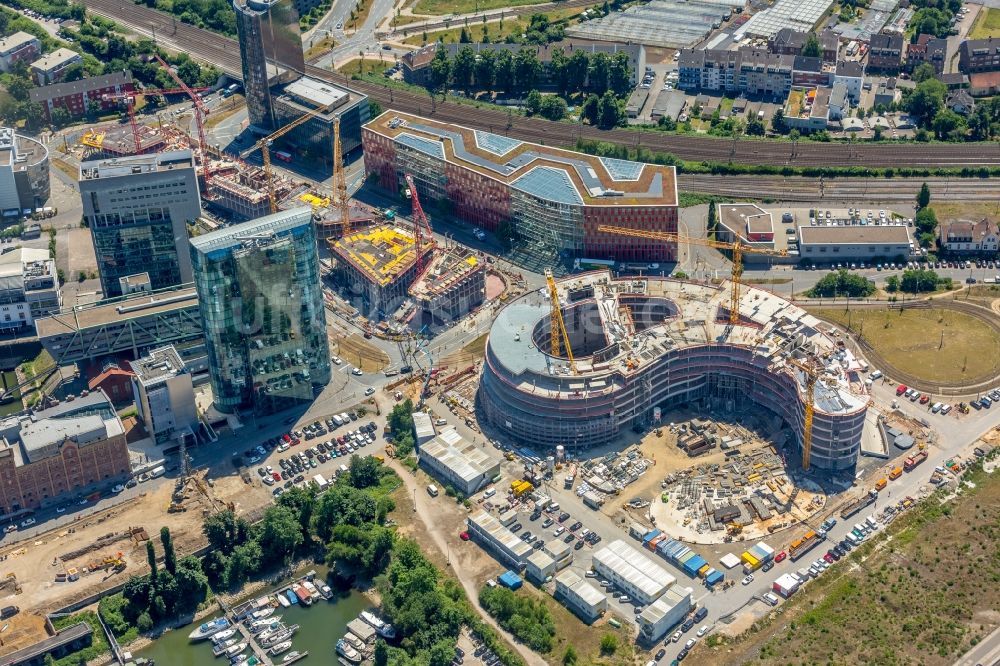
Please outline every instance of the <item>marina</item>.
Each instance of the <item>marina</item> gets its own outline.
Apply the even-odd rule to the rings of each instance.
[[[224,617],[207,619],[192,630],[169,632],[136,656],[173,666],[205,666],[209,664],[235,666],[285,666],[318,654],[321,664],[335,661],[343,666],[356,666],[371,658],[376,631],[360,618],[362,612],[369,611],[371,603],[357,591],[334,593],[316,571],[309,571],[261,596],[246,599],[232,606]],[[344,641],[345,650],[336,648],[339,641]],[[348,630],[352,625],[362,636]]]

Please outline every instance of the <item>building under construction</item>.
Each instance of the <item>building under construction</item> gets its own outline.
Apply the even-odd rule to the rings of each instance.
[[[460,318],[482,303],[484,299],[486,273],[483,262],[470,250],[461,246],[455,246],[435,251],[426,269],[410,287],[408,293],[414,299],[423,323],[442,323]]]
[[[861,364],[845,346],[819,330],[819,320],[774,293],[746,285],[738,299],[739,324],[729,323],[730,283],[715,286],[662,278],[613,278],[609,272],[594,271],[551,283],[552,296],[535,290],[508,304],[498,315],[490,331],[479,391],[479,403],[491,424],[518,443],[538,448],[562,446],[584,448],[609,444],[630,427],[640,429],[655,424],[661,410],[691,404],[738,413],[764,409],[781,417],[803,451],[809,424],[811,464],[825,472],[853,469],[858,459],[869,397],[861,375]],[[552,345],[553,330],[564,332],[558,345]]]
[[[418,276],[418,254],[413,232],[402,227],[385,225],[362,232],[350,234],[328,243],[337,261],[335,280],[347,289],[359,310],[370,319],[384,319],[405,301],[410,287]],[[433,249],[432,243],[422,243],[419,254],[425,262]]]

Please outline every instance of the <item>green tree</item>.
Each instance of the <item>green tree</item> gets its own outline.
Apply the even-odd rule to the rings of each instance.
[[[752,136],[763,136],[766,132],[766,128],[763,122],[755,116],[753,116],[747,121],[746,134]]]
[[[145,633],[150,631],[154,625],[148,611],[143,611],[136,620],[136,627],[140,633]]]
[[[432,90],[440,90],[446,85],[449,79],[451,66],[447,56],[447,53],[443,45],[439,44],[431,63],[430,68],[430,81]]]
[[[460,33],[459,43],[467,44],[473,42],[468,32],[465,27],[462,27]]]
[[[597,95],[591,94],[586,98],[581,107],[581,117],[592,125],[597,125],[599,118],[599,113],[600,99]]]
[[[911,78],[916,83],[920,83],[927,80],[936,78],[936,71],[933,64],[925,62],[917,66],[913,71]]]
[[[478,58],[475,63],[475,69],[474,76],[476,85],[478,89],[488,91],[493,89],[495,77],[496,63],[495,52],[490,50],[485,50],[479,54]]]
[[[598,126],[602,129],[608,129],[618,126],[624,118],[624,115],[617,99],[611,91],[607,91],[601,98],[598,105]]]
[[[389,653],[388,646],[384,639],[378,638],[375,644],[373,654],[373,662],[375,666],[387,666]]]
[[[367,456],[361,457],[357,455],[352,455],[350,460],[349,471],[349,477],[350,485],[355,488],[362,489],[379,485],[380,473],[380,464],[373,456]]]
[[[518,92],[524,92],[533,88],[542,70],[542,67],[538,57],[537,53],[534,49],[522,48],[514,57],[514,75],[516,88]]]
[[[166,570],[172,575],[176,573],[176,558],[170,532],[168,527],[162,526],[160,533],[161,544],[164,550],[164,565]]]
[[[917,210],[925,208],[928,206],[931,200],[931,193],[927,183],[923,182],[916,198]]]
[[[588,54],[582,49],[576,49],[570,57],[567,64],[566,83],[568,92],[573,93],[582,92],[586,83],[590,65]]]
[[[496,88],[507,93],[512,93],[515,89],[514,62],[513,54],[509,50],[506,49],[496,52],[495,63],[495,82]]]
[[[925,128],[930,128],[936,115],[943,107],[945,96],[947,91],[945,85],[936,79],[928,79],[918,84],[905,102],[906,110],[920,118],[921,126]]]
[[[898,276],[892,275],[887,279],[886,284],[886,290],[891,293],[895,293],[899,291],[900,287],[900,280]]]
[[[587,80],[588,89],[600,96],[609,89],[610,63],[610,57],[605,53],[600,52],[589,55],[589,66]]]
[[[11,76],[6,84],[7,91],[16,101],[24,102],[28,100],[30,91],[34,86],[30,80],[21,76]]]
[[[561,47],[553,49],[549,63],[549,69],[551,78],[555,83],[558,93],[564,96],[568,94],[568,89],[569,59]]]
[[[202,530],[208,541],[211,549],[227,555],[240,545],[246,542],[249,532],[249,527],[245,520],[236,516],[232,511],[225,510],[206,517],[202,525]]]
[[[151,580],[156,581],[157,567],[155,549],[152,540],[148,540],[146,544],[147,562],[150,568],[151,574],[150,573]]]
[[[50,122],[54,129],[58,129],[68,125],[72,120],[70,115],[67,110],[61,107],[54,107],[50,113]]]
[[[932,128],[936,136],[940,140],[952,140],[961,139],[965,132],[966,128],[965,119],[961,116],[947,108],[942,108],[934,117],[932,124]]]
[[[63,80],[67,82],[76,81],[83,79],[86,73],[86,70],[83,62],[77,62],[68,66],[63,72]]]
[[[802,50],[801,55],[808,57],[813,57],[818,58],[822,56],[822,50],[818,38],[814,32],[810,32],[808,35]]]
[[[788,130],[787,122],[786,122],[783,110],[780,106],[774,113],[771,120],[771,126],[774,131],[784,135]]]
[[[858,298],[870,296],[875,290],[874,284],[863,276],[842,269],[833,273],[829,273],[819,280],[813,288],[807,292],[810,297],[834,297],[843,296]]]
[[[618,645],[618,641],[616,636],[612,634],[604,634],[600,641],[600,650],[601,654],[606,656],[614,654],[616,652]]]
[[[709,234],[714,234],[718,229],[717,205],[714,199],[710,199],[708,205],[707,230]]]
[[[608,77],[608,85],[615,95],[622,97],[628,94],[632,86],[631,81],[631,68],[629,62],[629,57],[627,53],[623,51],[619,51],[612,56],[609,66]]]
[[[934,291],[941,280],[935,271],[919,269],[917,270],[907,270],[903,272],[900,283],[900,287],[904,292],[915,293]]]
[[[451,65],[451,72],[453,84],[462,89],[468,93],[472,82],[473,75],[475,68],[475,54],[470,46],[463,46],[456,55]]]
[[[577,653],[575,649],[572,645],[568,645],[566,649],[563,656],[562,660],[563,666],[573,666],[577,663],[578,657]]]
[[[265,560],[274,563],[287,563],[296,549],[302,543],[303,538],[297,517],[292,510],[284,506],[276,505],[268,508],[265,512],[259,528],[259,533],[257,542]]]
[[[556,121],[561,120],[565,117],[567,110],[566,102],[560,97],[553,95],[548,95],[541,100],[540,115],[549,120]]]
[[[528,93],[525,102],[525,109],[529,115],[534,115],[539,113],[542,103],[542,97],[538,90],[534,89]]]

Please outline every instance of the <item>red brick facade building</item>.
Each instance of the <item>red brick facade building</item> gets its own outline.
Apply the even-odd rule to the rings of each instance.
[[[0,513],[11,514],[60,502],[63,495],[94,491],[105,485],[124,478],[130,473],[130,463],[124,428],[107,397],[100,391],[33,414],[30,418],[14,417],[0,422]]]
[[[102,112],[123,108],[120,96],[133,90],[131,75],[128,71],[124,71],[67,82],[48,85],[32,89],[29,93],[29,97],[32,102],[41,104],[48,120],[54,108],[64,108],[72,118],[86,114],[91,103],[97,104]]]

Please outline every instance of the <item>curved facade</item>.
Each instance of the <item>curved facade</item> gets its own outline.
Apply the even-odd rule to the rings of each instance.
[[[615,280],[603,272],[574,276],[559,283],[563,314],[576,359],[577,373],[571,373],[566,359],[550,355],[548,296],[535,292],[509,304],[496,320],[489,336],[479,396],[480,405],[491,424],[516,440],[531,446],[581,448],[606,444],[632,425],[650,425],[657,407],[667,409],[699,399],[706,407],[765,409],[779,416],[792,428],[801,447],[804,424],[805,386],[803,373],[786,362],[785,358],[815,355],[827,369],[816,387],[811,466],[832,471],[853,468],[858,458],[868,399],[853,356],[817,330],[818,320],[778,296],[762,290],[745,287],[741,302],[742,325],[728,326],[728,282],[720,287],[649,278]]]
[[[0,127],[0,211],[6,211],[15,209],[30,210],[41,207],[48,201],[50,194],[49,155],[47,149],[41,142],[26,136],[16,134],[13,129]]]

